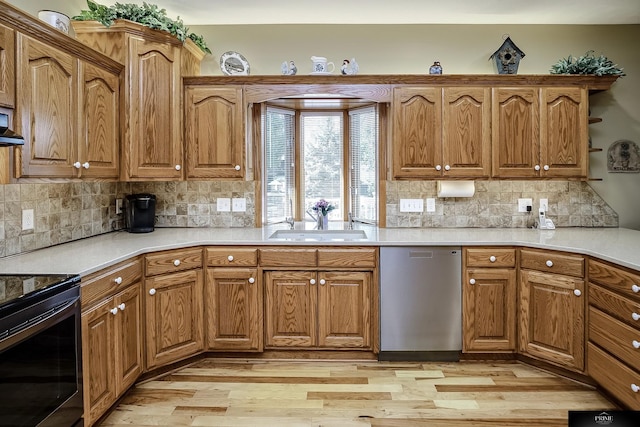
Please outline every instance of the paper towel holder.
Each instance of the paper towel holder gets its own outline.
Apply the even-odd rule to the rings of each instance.
[[[475,194],[475,181],[443,181],[439,180],[437,183],[437,197],[442,198],[448,198],[471,197]]]

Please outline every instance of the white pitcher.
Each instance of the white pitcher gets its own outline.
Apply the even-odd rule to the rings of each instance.
[[[311,56],[312,66],[312,73],[332,73],[335,68],[334,62],[327,62],[327,57]]]

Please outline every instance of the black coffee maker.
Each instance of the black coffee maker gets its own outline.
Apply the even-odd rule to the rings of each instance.
[[[134,233],[141,233],[152,232],[154,229],[155,217],[156,195],[142,193],[144,194],[135,194],[127,195],[124,200],[125,229],[129,232]]]

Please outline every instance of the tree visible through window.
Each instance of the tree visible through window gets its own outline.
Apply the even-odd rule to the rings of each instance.
[[[329,215],[329,220],[342,221],[347,220],[347,214],[352,213],[355,218],[371,222],[377,222],[377,200],[378,126],[376,109],[372,107],[362,108],[345,113],[340,111],[322,112],[303,111],[296,117],[295,111],[267,106],[264,135],[263,218],[264,223],[280,222],[290,216],[298,220],[312,220],[306,212],[320,199],[326,199],[337,207]]]

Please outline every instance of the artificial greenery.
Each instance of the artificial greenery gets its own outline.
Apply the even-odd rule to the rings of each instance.
[[[620,68],[605,56],[601,55],[598,57],[594,56],[594,51],[588,51],[582,56],[575,58],[570,55],[566,58],[560,59],[557,63],[552,65],[550,72],[552,74],[571,74],[594,75],[598,76],[609,75],[626,76],[622,68]]]
[[[143,2],[142,6],[134,4],[126,4],[116,3],[112,6],[108,7],[97,3],[91,0],[87,0],[88,10],[81,10],[80,14],[71,18],[80,21],[97,21],[109,28],[113,22],[118,19],[124,19],[139,23],[153,29],[156,29],[168,32],[183,42],[189,37],[203,52],[211,53],[203,37],[190,32],[179,17],[175,20],[168,17],[165,9],[159,9],[157,5],[154,5]]]

